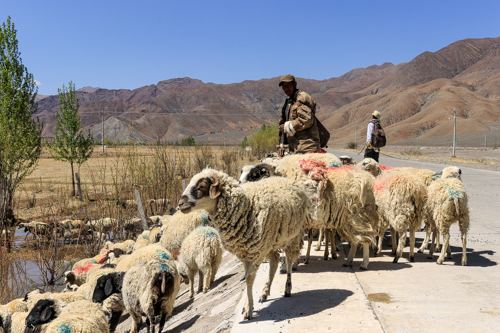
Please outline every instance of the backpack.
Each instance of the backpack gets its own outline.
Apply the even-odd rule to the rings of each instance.
[[[374,126],[371,137],[371,143],[372,147],[376,148],[380,148],[385,146],[386,144],[386,138],[385,133],[381,126],[379,121],[377,122],[373,121],[371,122],[375,125]]]
[[[330,134],[329,132],[317,118],[315,116],[316,120],[320,138],[320,147],[323,148],[328,147],[327,145],[330,138]]]

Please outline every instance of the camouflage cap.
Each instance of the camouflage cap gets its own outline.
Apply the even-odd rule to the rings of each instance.
[[[295,78],[294,76],[290,74],[285,74],[287,75],[283,75],[280,80],[279,85],[280,86],[282,86],[283,83],[288,82],[295,82]]]

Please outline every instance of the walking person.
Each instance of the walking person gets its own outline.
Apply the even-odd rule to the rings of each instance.
[[[380,148],[375,148],[372,144],[374,141],[373,136],[373,132],[376,124],[380,124],[380,117],[381,115],[379,111],[376,110],[372,113],[370,122],[368,123],[367,130],[366,144],[364,158],[370,158],[374,159],[378,164],[379,160],[379,156]]]
[[[309,94],[297,88],[297,84],[293,75],[288,74],[281,77],[279,85],[288,97],[285,101],[283,105],[279,122],[279,131],[285,134],[289,147],[291,153],[309,153],[321,151],[320,138],[320,133],[318,127],[318,122],[315,116],[316,108],[316,103]]]

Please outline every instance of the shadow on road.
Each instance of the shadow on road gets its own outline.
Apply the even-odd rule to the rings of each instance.
[[[281,297],[269,300],[272,303],[263,309],[254,312],[254,318],[250,321],[242,321],[241,324],[250,324],[257,321],[271,321],[278,322],[294,318],[310,316],[328,309],[333,309],[344,301],[349,297],[353,295],[353,291],[341,289],[321,289],[315,290],[302,291],[297,293],[292,293],[292,297]]]
[[[187,330],[192,326],[193,326],[196,321],[202,316],[200,315],[196,315],[187,321],[182,323],[175,327],[171,328],[169,328],[168,332],[173,333],[177,333],[182,332]]]

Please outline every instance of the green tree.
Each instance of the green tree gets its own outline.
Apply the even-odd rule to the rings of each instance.
[[[54,132],[55,142],[50,145],[49,149],[54,159],[69,162],[71,166],[71,175],[73,188],[71,196],[75,196],[74,162],[78,165],[79,172],[82,164],[92,156],[94,140],[89,130],[87,137],[83,134],[81,120],[78,114],[79,104],[75,89],[75,85],[70,81],[68,87],[63,84],[62,89],[58,89],[58,94],[60,102],[59,111],[56,115],[57,124]]]
[[[15,26],[9,15],[7,22],[3,22],[0,31],[0,227],[6,227],[9,220],[13,221],[13,211],[12,207],[14,194],[21,181],[33,171],[41,154],[41,140],[42,124],[34,117],[37,111],[35,100],[37,89],[33,75],[29,73],[23,63],[19,53]]]
[[[258,155],[265,154],[272,151],[276,151],[276,146],[279,142],[279,127],[277,123],[270,125],[266,126],[265,124],[256,132],[252,134],[248,141],[252,149],[254,155]]]
[[[242,141],[242,145],[241,143],[242,149],[244,149],[249,146],[249,143],[247,137],[245,136]]]
[[[181,140],[181,144],[179,145],[184,146],[195,146],[196,144],[195,139],[191,136],[187,138]]]

